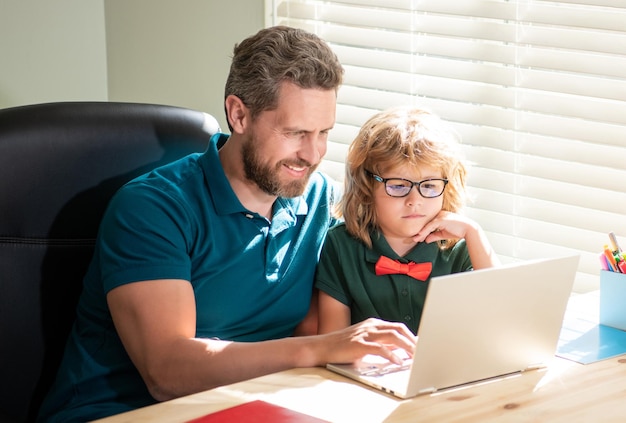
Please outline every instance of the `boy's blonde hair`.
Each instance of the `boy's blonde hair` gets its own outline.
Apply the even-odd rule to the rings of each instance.
[[[412,107],[399,107],[375,113],[361,128],[357,136],[349,147],[346,163],[345,192],[335,211],[338,217],[343,217],[348,232],[371,248],[370,230],[378,228],[374,207],[373,194],[377,182],[369,175],[367,171],[380,175],[399,165],[426,166],[441,170],[443,178],[449,180],[443,195],[443,211],[458,212],[464,207],[466,196],[465,188],[466,170],[461,154],[458,137],[451,127],[435,115],[423,109]],[[449,240],[439,244],[441,248],[450,248],[457,240]]]

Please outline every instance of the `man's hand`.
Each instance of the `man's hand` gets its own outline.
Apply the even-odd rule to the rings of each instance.
[[[317,365],[324,365],[328,363],[352,363],[368,354],[378,355],[396,364],[402,364],[402,358],[392,352],[397,349],[405,350],[412,357],[417,337],[402,323],[389,322],[373,318],[371,318],[341,330],[318,336],[319,343],[315,348],[319,352]]]

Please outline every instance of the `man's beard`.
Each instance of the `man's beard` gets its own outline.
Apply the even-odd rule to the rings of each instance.
[[[286,161],[285,160],[278,162],[274,168],[264,164],[257,153],[256,145],[254,140],[250,140],[242,145],[242,155],[245,174],[247,179],[257,184],[262,191],[270,195],[281,197],[296,197],[302,195],[307,184],[310,176],[316,169],[317,165],[313,166],[304,160]],[[286,163],[294,167],[308,167],[308,172],[306,177],[286,183],[281,183],[279,176],[280,170]]]

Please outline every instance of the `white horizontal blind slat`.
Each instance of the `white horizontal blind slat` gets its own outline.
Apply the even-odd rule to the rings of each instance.
[[[402,104],[419,105],[430,109],[452,123],[464,140],[464,149],[470,164],[469,188],[477,197],[467,211],[484,226],[499,255],[510,261],[574,251],[582,255],[576,286],[580,291],[597,287],[598,253],[610,230],[626,238],[626,2],[619,0],[346,0],[324,1],[302,0],[268,0],[269,9],[277,11],[272,23],[300,27],[316,33],[328,41],[346,68],[345,80],[338,97],[337,119],[322,168],[338,179],[343,179],[345,154],[360,125],[376,111]]]

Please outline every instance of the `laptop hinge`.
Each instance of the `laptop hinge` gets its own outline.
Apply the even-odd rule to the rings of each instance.
[[[418,391],[418,394],[422,394],[433,393],[437,391],[438,390],[434,387],[428,387],[430,388],[425,388]]]
[[[534,370],[546,367],[546,364],[542,362],[538,363],[533,363],[528,365],[525,370]]]

